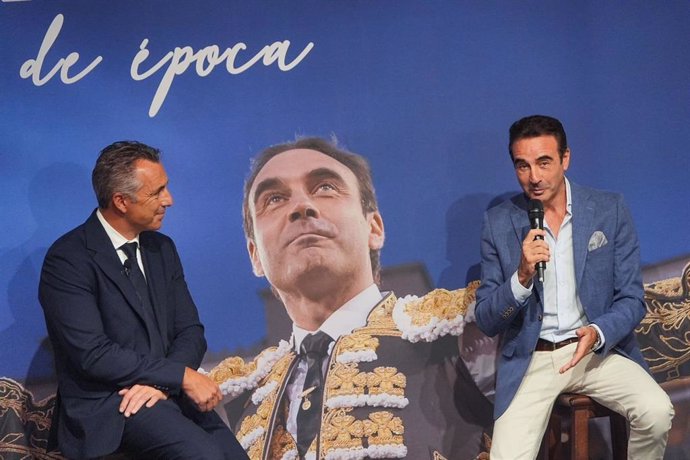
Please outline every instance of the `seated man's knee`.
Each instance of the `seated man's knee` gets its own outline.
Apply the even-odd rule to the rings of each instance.
[[[672,420],[674,415],[674,409],[670,399],[666,393],[659,387],[659,391],[652,395],[648,395],[640,408],[639,417],[637,421],[631,420],[631,424],[635,424],[641,429],[647,430],[653,437],[658,438],[664,437],[670,429]]]
[[[210,460],[225,460],[224,450],[215,442],[211,438],[207,441],[202,443],[194,442],[181,442],[175,452],[179,459]]]

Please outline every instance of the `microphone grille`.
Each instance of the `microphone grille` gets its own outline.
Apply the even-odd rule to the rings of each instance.
[[[529,212],[534,212],[532,211],[540,212],[544,212],[544,203],[543,203],[539,200],[529,200]]]
[[[528,208],[528,215],[531,221],[536,219],[540,221],[543,219],[544,215],[543,203],[539,200],[533,199],[529,201]]]

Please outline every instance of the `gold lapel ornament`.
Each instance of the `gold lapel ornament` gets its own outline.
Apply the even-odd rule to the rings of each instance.
[[[311,402],[308,397],[317,387],[318,386],[313,386],[305,390],[300,393],[300,397],[303,401],[301,407],[304,410],[309,410],[311,406]]]

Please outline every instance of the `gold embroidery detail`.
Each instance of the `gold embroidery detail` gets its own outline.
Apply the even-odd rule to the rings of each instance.
[[[0,431],[0,458],[16,458],[27,459],[56,460],[65,458],[57,451],[46,452],[47,436],[51,426],[52,415],[55,407],[55,394],[40,401],[35,401],[32,392],[25,388],[18,382],[8,377],[0,377],[0,418],[5,424]],[[16,431],[12,430],[12,426],[20,429]]]
[[[32,392],[26,389],[18,382],[8,377],[0,377],[0,414],[4,420],[7,419],[8,423],[8,429],[11,425],[7,412],[12,411],[11,418],[18,418],[24,424],[31,423],[35,424],[37,429],[46,431],[50,430],[55,401],[54,396],[37,402],[34,399]]]
[[[403,444],[404,427],[401,418],[393,416],[392,412],[384,411],[369,413],[369,420],[364,420],[364,432],[368,439],[369,445],[378,445]]]
[[[250,446],[247,452],[248,455],[251,460],[259,460],[262,458],[263,448],[263,443],[265,435],[260,438],[260,442],[256,442]]]
[[[442,455],[437,451],[434,451],[433,454],[433,460],[447,460],[447,458]]]
[[[392,312],[397,300],[396,296],[392,293],[389,293],[370,313],[367,320],[367,325],[359,330],[372,335],[401,336],[401,332],[397,328],[392,318]]]
[[[251,432],[261,427],[264,421],[261,416],[257,413],[246,417],[241,421],[240,429],[237,434],[238,440],[241,439]],[[266,435],[264,434],[261,439]]]
[[[430,323],[433,317],[444,319],[452,319],[466,312],[467,305],[465,303],[465,289],[459,289],[454,291],[450,291],[443,289],[436,289],[423,297],[409,302],[404,307],[405,314],[409,315],[414,326],[424,326]]]
[[[324,420],[324,424],[322,428],[322,438],[323,452],[326,453],[331,450],[338,449],[349,449],[362,448],[362,438],[364,435],[364,426],[363,422],[348,414],[351,409],[337,409],[328,412]]]
[[[406,376],[394,367],[377,367],[371,372],[360,371],[357,363],[335,363],[331,367],[327,377],[326,386],[326,400],[340,396],[357,396],[366,394],[373,395],[381,395],[385,394],[395,396],[404,397],[404,390],[406,387]]]
[[[339,409],[329,412],[325,418],[322,434],[322,448],[321,457],[336,449],[363,449],[363,440],[366,436],[368,446],[395,445],[403,445],[404,426],[401,418],[395,416],[389,411],[380,411],[369,414],[368,419],[362,421],[349,414],[352,409]]]
[[[361,395],[365,393],[365,388],[368,380],[366,372],[360,372],[356,363],[336,363],[331,369],[329,373],[326,385],[328,397],[356,395]]]
[[[209,377],[218,384],[220,384],[231,378],[240,378],[248,375],[255,371],[257,366],[256,359],[248,363],[246,363],[241,357],[230,357],[225,359],[209,372]]]
[[[379,340],[366,333],[354,333],[352,334],[343,336],[339,343],[338,353],[365,351],[371,350],[374,351],[379,347]]]
[[[480,280],[476,280],[469,282],[464,290],[463,307],[463,313],[466,312],[470,304],[476,301],[476,292],[479,287],[481,283]]]
[[[645,293],[651,293],[656,296],[671,297],[676,297],[682,294],[682,287],[680,278],[677,277],[664,280],[657,281],[653,283],[644,285]]]
[[[259,406],[256,413],[262,418],[267,418],[271,415],[274,404],[276,396],[274,391],[270,396],[263,400]]]
[[[677,331],[681,329],[682,323],[690,318],[690,302],[675,302],[671,300],[661,299],[645,296],[648,311],[645,317],[640,324],[637,331],[645,334],[649,333],[652,326],[658,325],[665,331]]]
[[[257,364],[261,358],[270,353],[275,353],[279,347],[269,347],[263,351],[250,362],[245,362],[243,358],[234,356],[224,359],[208,373],[209,378],[219,384],[231,379],[236,379],[248,376],[257,370]],[[289,353],[282,357],[270,372],[272,374],[279,372],[274,368],[283,362],[287,356],[294,357],[294,353]],[[292,359],[287,359],[288,367]]]
[[[276,398],[275,392],[272,392],[258,407],[256,413],[243,419],[237,437],[240,439],[258,428],[264,428],[264,435],[262,435],[261,439],[265,439],[265,432],[267,428],[266,422],[270,418]]]
[[[291,352],[279,359],[270,372],[261,382],[261,387],[272,380],[278,383],[275,387],[263,400],[256,409],[256,413],[244,417],[241,423],[237,436],[239,440],[258,429],[263,429],[262,435],[252,442],[247,450],[248,454],[251,459],[262,459],[269,429],[269,424],[277,405],[277,398],[281,388],[282,383],[285,379],[290,366],[296,355]],[[283,439],[272,437],[271,442],[271,449],[275,445],[280,446]]]
[[[264,384],[269,381],[275,381],[281,383],[286,375],[287,372],[295,357],[296,356],[294,352],[290,352],[276,362],[268,376],[266,378]],[[276,390],[281,386],[279,386]]]
[[[669,279],[646,285],[644,297],[647,309],[646,315],[636,330],[639,342],[644,343],[643,335],[656,336],[659,340],[651,340],[652,345],[640,349],[649,366],[652,373],[657,374],[665,373],[665,379],[670,380],[680,375],[680,367],[690,360],[690,332],[688,328],[690,321],[690,263],[684,269],[681,277]]]
[[[398,371],[395,367],[377,367],[372,372],[367,375],[367,381],[369,393],[373,395],[386,394],[403,397],[406,384],[406,376]]]

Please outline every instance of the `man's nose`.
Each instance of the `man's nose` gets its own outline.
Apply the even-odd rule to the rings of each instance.
[[[313,201],[309,196],[302,194],[303,195],[294,196],[295,202],[289,216],[290,223],[302,218],[308,218],[306,217],[319,218],[319,213],[318,209]]]
[[[540,182],[541,180],[541,174],[538,169],[538,168],[534,167],[536,168],[531,168],[530,173],[530,181],[535,184]]]
[[[171,193],[166,187],[161,194],[160,202],[163,207],[169,207],[173,205],[173,198]]]

